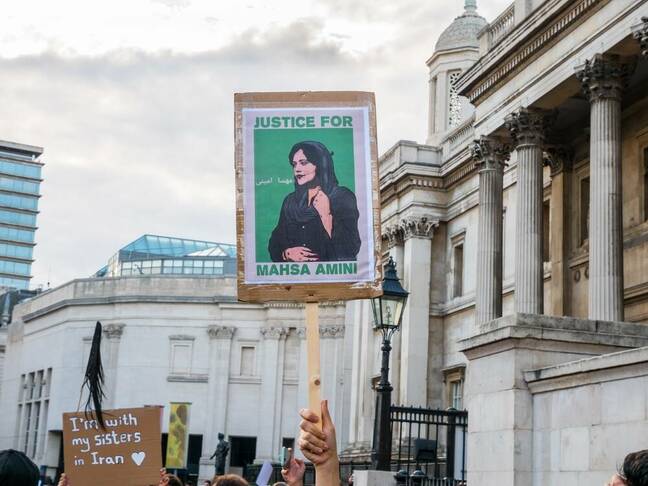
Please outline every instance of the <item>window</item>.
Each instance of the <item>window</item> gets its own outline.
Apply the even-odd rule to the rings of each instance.
[[[170,374],[175,375],[190,375],[192,367],[193,348],[194,338],[193,336],[170,336],[170,344],[171,348],[170,353]]]
[[[456,85],[461,73],[458,71],[449,73],[448,78],[448,128],[453,128],[458,126],[461,122],[462,103]]]
[[[579,214],[580,222],[580,245],[584,244],[588,239],[589,235],[589,206],[590,202],[589,198],[590,192],[590,181],[589,177],[583,177],[580,181],[580,210]]]
[[[465,365],[457,365],[457,366],[444,370],[444,381],[446,385],[446,406],[449,408],[453,408],[457,410],[464,410],[463,395],[463,388],[465,376]]]
[[[300,340],[295,329],[291,329],[289,334],[286,339],[285,344],[285,351],[283,375],[283,380],[297,380],[298,378],[299,355],[300,347]]]
[[[463,267],[464,249],[463,244],[454,245],[453,252],[453,297],[459,297],[463,295]]]
[[[231,457],[230,458],[230,467],[240,467],[240,468],[253,463],[256,456],[256,447],[257,437],[242,437],[230,436]]]
[[[452,284],[451,289],[451,298],[461,297],[464,293],[463,277],[464,269],[464,253],[465,229],[450,237],[451,254],[450,257]]]
[[[644,220],[648,221],[648,147],[645,147],[643,153],[643,163],[644,175],[643,177],[644,187],[643,191],[644,195],[643,208],[644,206]]]
[[[461,379],[450,382],[451,397],[450,406],[457,410],[463,410],[463,381],[464,380]]]
[[[255,351],[256,351],[254,346],[242,346],[240,356],[240,376],[254,376],[255,366]]]
[[[16,447],[33,459],[42,452],[43,448],[48,416],[51,375],[52,369],[43,369],[21,375],[19,396]]]
[[[284,447],[294,449],[295,439],[291,437],[289,438],[284,437],[283,439],[282,437],[282,447]]]
[[[542,224],[543,230],[542,247],[543,261],[547,262],[551,261],[550,248],[550,202],[546,200],[543,204],[542,213]]]

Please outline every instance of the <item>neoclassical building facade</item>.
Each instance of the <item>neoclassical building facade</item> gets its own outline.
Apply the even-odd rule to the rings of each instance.
[[[12,323],[0,329],[4,365],[0,379],[0,449],[13,448],[24,451],[53,478],[62,470],[62,413],[77,410],[81,385],[96,320],[103,323],[102,353],[106,379],[106,409],[164,405],[163,434],[168,431],[170,402],[190,402],[188,463],[193,478],[213,478],[214,466],[210,457],[218,444],[217,433],[223,432],[231,446],[227,470],[240,473],[244,464],[266,460],[277,461],[282,445],[292,446],[298,431],[298,409],[307,406],[306,345],[303,307],[296,304],[241,304],[236,299],[236,279],[232,276],[141,275],[77,279],[15,306]],[[338,423],[348,422],[350,388],[344,358],[350,351],[353,323],[349,324],[344,304],[334,303],[321,306],[320,333],[323,360],[322,373],[323,392]],[[340,430],[340,447],[346,440],[346,433]]]
[[[610,476],[627,451],[648,446],[638,433],[648,431],[648,374],[648,173],[648,1],[639,0],[516,0],[491,23],[479,16],[475,0],[466,0],[463,13],[442,33],[427,64],[429,71],[429,128],[425,145],[402,140],[380,157],[383,254],[395,258],[404,287],[411,292],[400,333],[395,339],[390,369],[394,403],[435,408],[465,408],[469,411],[468,482],[472,484],[594,484]],[[379,334],[372,331],[367,303],[357,303],[355,312],[368,323],[355,328],[357,343],[351,400],[353,422],[347,454],[361,454],[370,447],[373,422],[373,381],[379,372]],[[605,407],[606,391],[636,398],[640,412],[626,416],[620,401],[611,404],[616,417]],[[612,430],[621,435],[602,446],[598,440],[613,438]],[[565,415],[571,406],[580,407],[579,414]]]

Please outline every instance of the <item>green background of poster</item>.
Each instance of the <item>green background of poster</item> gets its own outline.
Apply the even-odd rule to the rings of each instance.
[[[256,261],[260,263],[272,262],[268,250],[268,242],[271,234],[277,224],[284,197],[294,191],[294,180],[292,167],[287,159],[293,144],[303,141],[317,141],[323,144],[332,152],[335,171],[339,185],[347,188],[355,193],[355,174],[353,132],[353,128],[333,128],[321,129],[258,129],[254,131],[255,197]],[[290,184],[277,184],[277,178],[291,180]],[[272,178],[273,183],[269,184],[256,185],[256,183]]]

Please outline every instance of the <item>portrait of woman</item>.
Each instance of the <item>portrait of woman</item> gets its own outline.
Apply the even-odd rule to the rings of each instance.
[[[323,143],[315,141],[303,141],[294,145],[289,153],[288,160],[293,167],[294,191],[286,196],[283,202],[278,222],[271,235],[268,246],[271,259],[275,262],[344,261],[355,261],[361,245],[358,227],[359,214],[355,194],[346,187],[339,186],[335,173],[332,154]]]

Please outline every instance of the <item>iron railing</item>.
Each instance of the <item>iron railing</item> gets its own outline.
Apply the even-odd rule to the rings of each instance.
[[[392,469],[406,471],[407,480],[403,474],[403,481],[408,485],[422,482],[426,486],[461,486],[465,484],[466,476],[466,438],[468,418],[467,411],[447,410],[439,410],[411,407],[391,406],[391,421],[393,446]],[[418,470],[424,474],[419,480],[411,475]],[[435,441],[421,443],[421,439],[427,441]]]

